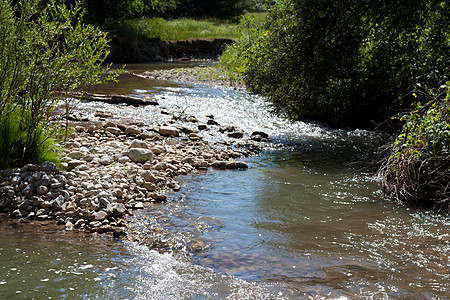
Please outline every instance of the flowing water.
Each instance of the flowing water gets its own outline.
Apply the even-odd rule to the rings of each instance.
[[[156,228],[165,233],[165,237],[188,248],[174,253],[160,253],[136,242],[117,240],[106,236],[67,232],[49,225],[32,225],[10,221],[5,217],[0,218],[0,299],[60,298],[105,299],[367,299],[449,299],[450,218],[436,213],[399,206],[383,199],[373,174],[377,148],[390,139],[382,134],[357,130],[332,130],[316,124],[288,121],[270,112],[271,108],[259,98],[242,91],[151,80],[125,74],[119,83],[101,89],[106,92],[112,91],[156,98],[168,111],[195,116],[202,122],[211,113],[221,125],[234,125],[250,133],[258,129],[268,133],[272,142],[258,156],[245,159],[251,168],[244,171],[208,171],[178,178],[183,189],[169,194],[168,202],[134,214],[134,222],[143,234]],[[168,116],[157,112],[155,107],[137,108],[96,103],[80,103],[79,108],[90,115],[97,110],[113,112],[117,116],[131,116],[148,124],[167,121]],[[144,71],[155,66],[129,66],[137,71]],[[206,133],[206,139],[215,142],[216,135]]]

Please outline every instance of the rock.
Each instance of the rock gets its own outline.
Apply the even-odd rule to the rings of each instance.
[[[74,225],[73,224],[73,223],[69,221],[65,223],[65,230],[69,231],[73,230]]]
[[[154,183],[150,182],[145,182],[143,185],[144,188],[148,191],[155,191],[156,189],[156,185]]]
[[[248,164],[244,162],[240,161],[216,161],[212,163],[212,167],[218,169],[246,169],[248,168]]]
[[[126,214],[126,210],[125,206],[121,203],[111,203],[107,206],[106,211],[108,214],[113,216],[114,217],[120,217]]]
[[[199,135],[195,133],[192,133],[188,135],[188,138],[193,141],[198,141],[202,139],[202,136]]]
[[[202,131],[205,130],[209,130],[209,127],[208,129],[207,125],[202,124],[197,126],[198,130]]]
[[[138,148],[149,149],[149,147],[147,143],[143,141],[139,140],[133,140],[129,147],[130,148]]]
[[[112,162],[110,157],[106,155],[104,157],[103,155],[100,159],[100,164],[104,165],[108,165],[112,163],[110,162]]]
[[[61,207],[61,211],[66,212],[75,211],[76,209],[76,207],[74,203],[70,202],[64,202]]]
[[[177,128],[182,132],[186,134],[189,134],[194,132],[194,130],[189,127],[182,125],[178,125]]]
[[[32,164],[27,164],[25,167],[27,171],[32,171],[30,172],[37,171],[39,170],[39,167],[36,165]]]
[[[63,196],[61,195],[57,197],[57,198],[52,201],[52,206],[54,210],[56,210],[61,211],[62,209],[62,205],[64,204],[65,200]]]
[[[104,220],[108,217],[108,213],[106,211],[102,210],[97,212],[96,212],[91,216],[93,216],[93,220],[96,221],[100,221],[100,222]]]
[[[147,182],[153,182],[155,181],[155,177],[153,176],[152,172],[151,172],[147,170],[142,172],[140,173],[142,174],[140,174],[143,179]]]
[[[130,161],[130,158],[127,156],[123,156],[119,158],[118,161],[120,163],[125,163]]]
[[[149,149],[155,154],[160,154],[165,152],[167,150],[163,147],[165,146],[159,145],[157,145]]]
[[[37,192],[37,194],[42,195],[47,194],[48,190],[48,188],[46,186],[42,185],[40,186],[38,186],[36,190]]]
[[[13,211],[11,215],[11,217],[16,218],[21,218],[22,216],[21,210],[19,209],[17,209]]]
[[[59,168],[58,167],[55,163],[47,161],[39,165],[39,170],[48,173],[57,173],[59,172]]]
[[[134,119],[130,118],[125,118],[118,121],[117,122],[117,128],[118,126],[121,130],[125,131],[128,127],[133,126],[142,126],[143,124],[143,123]]]
[[[40,209],[36,212],[36,217],[38,217],[46,214],[46,210],[42,208]]]
[[[263,137],[260,135],[252,135],[251,138],[251,140],[259,142],[262,141]]]
[[[15,186],[19,185],[21,181],[21,177],[19,176],[14,176],[11,181],[11,185],[14,186]]]
[[[136,202],[138,203],[134,204],[133,208],[136,209],[143,209],[144,207],[144,206],[143,202]]]
[[[108,127],[104,130],[111,133],[116,136],[118,136],[123,133],[122,132],[119,128],[115,127]]]
[[[219,128],[219,132],[223,133],[228,132],[233,132],[237,129],[233,126],[223,126]]]
[[[132,161],[140,163],[144,163],[149,160],[151,159],[153,154],[151,150],[147,149],[139,148],[131,148],[129,151],[128,156]]]
[[[180,133],[178,129],[174,127],[170,126],[161,126],[158,130],[159,134],[160,134],[167,137],[178,137]]]
[[[83,161],[79,160],[72,160],[68,162],[68,169],[71,170],[83,164]]]
[[[94,228],[100,227],[102,224],[100,221],[92,221],[88,223],[88,225],[91,229]]]
[[[31,183],[29,184],[22,190],[22,194],[28,197],[31,197],[33,193],[34,188],[34,184]]]
[[[260,131],[255,131],[250,135],[252,136],[256,136],[258,135],[262,137],[263,138],[268,138],[268,134],[264,132]]]
[[[220,124],[216,121],[212,119],[210,119],[207,121],[207,125],[218,125]]]
[[[134,125],[127,127],[124,132],[127,135],[137,135],[142,133],[142,130],[135,125]]]
[[[237,138],[242,138],[244,136],[243,132],[238,131],[236,132],[228,133],[227,135],[228,137]]]
[[[159,194],[153,194],[152,197],[155,201],[159,202],[163,202],[166,201],[167,197],[165,195]]]
[[[84,155],[84,153],[80,151],[73,151],[66,155],[69,157],[73,159],[76,159],[77,160],[83,157]]]
[[[50,188],[53,189],[57,189],[62,187],[64,185],[60,182],[53,182],[55,183],[51,183]]]

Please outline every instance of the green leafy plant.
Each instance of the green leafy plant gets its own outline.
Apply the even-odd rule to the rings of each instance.
[[[57,0],[45,1],[36,0],[26,1],[16,1],[0,0],[0,34],[4,41],[0,47],[0,132],[3,132],[0,142],[3,146],[5,167],[11,163],[15,164],[43,159],[42,150],[54,132],[50,119],[53,111],[60,101],[84,85],[98,83],[116,78],[117,72],[109,72],[109,67],[102,64],[108,53],[106,34],[94,27],[83,23],[83,12],[80,3],[69,7]],[[13,136],[6,133],[11,126],[18,132]],[[66,101],[66,107],[68,112],[70,101]]]
[[[442,87],[441,92],[425,105],[418,105],[409,113],[400,117],[405,123],[403,129],[396,139],[392,146],[390,156],[380,170],[382,178],[382,186],[385,193],[395,200],[401,203],[411,203],[417,205],[431,207],[449,213],[450,205],[450,81]]]
[[[425,87],[437,86],[448,79],[448,68],[450,61],[450,4],[440,0],[415,1],[337,0],[314,1],[308,0],[281,0],[274,3],[270,8],[267,17],[262,25],[249,22],[243,26],[238,42],[223,55],[222,60],[230,71],[241,75],[250,90],[262,94],[279,107],[286,111],[292,119],[323,121],[334,127],[356,127],[373,128],[410,105],[411,101],[427,101],[404,96],[418,83]]]

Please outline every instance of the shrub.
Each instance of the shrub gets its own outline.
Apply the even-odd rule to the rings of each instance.
[[[391,155],[380,170],[382,178],[382,188],[387,195],[398,202],[429,207],[449,213],[450,209],[450,82],[447,83],[442,92],[431,101],[424,105],[418,104],[412,112],[401,117],[405,124],[402,131],[395,141],[391,149]]]
[[[230,71],[241,74],[250,90],[267,96],[269,100],[285,110],[294,119],[323,121],[335,127],[356,127],[373,128],[383,121],[410,105],[411,98],[403,98],[418,82],[424,86],[437,86],[448,79],[446,71],[450,63],[450,5],[442,0],[417,1],[335,0],[314,1],[308,0],[280,0],[269,9],[268,16],[262,25],[248,24],[242,28],[242,34],[238,42],[221,58]]]
[[[93,84],[114,78],[115,73],[105,73],[106,69],[102,64],[108,53],[106,35],[96,28],[82,23],[83,13],[79,4],[70,8],[56,0],[46,1],[35,0],[27,1],[18,1],[0,0],[0,34],[3,41],[0,46],[0,143],[2,147],[2,167],[35,160],[42,158],[43,149],[52,134],[52,126],[50,122],[51,113],[64,95],[74,91],[84,84]],[[66,102],[67,110],[70,103]]]

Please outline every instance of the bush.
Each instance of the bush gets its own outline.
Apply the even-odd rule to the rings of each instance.
[[[443,87],[443,91],[431,101],[425,105],[417,105],[413,111],[401,118],[406,124],[390,150],[392,154],[379,171],[382,178],[382,187],[385,193],[398,202],[429,207],[449,213],[450,207],[450,81]]]
[[[424,86],[437,86],[448,79],[446,72],[450,63],[450,5],[441,0],[416,1],[386,1],[366,0],[362,1],[336,0],[315,1],[307,0],[280,0],[269,9],[268,17],[262,25],[248,24],[242,28],[242,34],[237,44],[226,52],[222,60],[229,70],[241,75],[250,90],[267,96],[269,100],[285,110],[294,119],[323,121],[335,127],[357,127],[372,128],[410,105],[411,98],[403,98],[418,82]]]
[[[107,69],[102,64],[108,53],[106,35],[93,26],[82,24],[83,13],[79,5],[70,8],[54,0],[50,1],[28,0],[18,1],[0,0],[0,36],[3,41],[0,45],[0,120],[1,168],[26,162],[42,159],[45,148],[53,132],[50,120],[51,114],[62,98],[66,100],[66,108],[69,109],[70,100],[61,96],[69,94],[85,84],[93,84],[114,78],[115,73],[106,74]],[[12,2],[16,3],[13,7]]]

